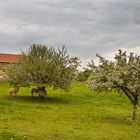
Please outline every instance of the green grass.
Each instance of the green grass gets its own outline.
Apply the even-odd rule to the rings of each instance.
[[[140,140],[140,110],[138,110],[136,124],[132,125],[130,119],[132,111],[132,107],[130,103],[125,96],[121,96],[115,93],[109,94],[111,93],[106,94],[104,93],[100,94],[92,92],[86,88],[83,83],[74,83],[72,89],[70,93],[65,93],[60,90],[56,90],[48,89],[48,99],[42,103],[37,97],[31,97],[30,90],[29,88],[21,88],[17,96],[15,97],[11,97],[8,92],[9,84],[0,84],[0,140],[63,140]]]

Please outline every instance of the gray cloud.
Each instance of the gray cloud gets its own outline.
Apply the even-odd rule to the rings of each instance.
[[[99,53],[106,56],[112,54],[120,48],[124,48],[127,50],[137,50],[134,48],[140,48],[140,0],[99,0],[101,1],[95,0],[55,0],[29,0],[11,0],[13,1],[5,0],[0,0],[0,21],[1,19],[0,27],[0,52],[9,52],[15,53],[20,51],[20,49],[24,49],[23,50],[33,43],[39,43],[46,44],[50,46],[60,47],[65,44],[71,54],[80,57],[85,63],[91,59],[95,59],[95,54]],[[140,54],[140,51],[136,52]]]

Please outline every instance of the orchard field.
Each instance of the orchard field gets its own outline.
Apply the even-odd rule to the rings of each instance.
[[[116,93],[98,93],[92,92],[88,89],[86,87],[84,83],[73,83],[70,93],[66,93],[60,90],[54,90],[48,87],[48,98],[43,102],[40,101],[37,96],[31,98],[30,88],[20,88],[19,92],[16,97],[11,97],[8,92],[10,85],[3,83],[0,86],[0,140],[140,140],[140,109],[138,109],[137,120],[135,124],[131,123],[132,106],[128,99],[124,96],[120,95]]]

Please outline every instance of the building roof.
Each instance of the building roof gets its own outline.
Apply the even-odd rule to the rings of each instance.
[[[21,55],[15,54],[8,54],[0,53],[0,63],[18,63],[21,57]]]

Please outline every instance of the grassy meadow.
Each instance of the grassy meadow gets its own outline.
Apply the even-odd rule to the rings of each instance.
[[[104,93],[100,94],[93,92],[86,88],[85,83],[73,83],[72,89],[70,93],[66,93],[60,90],[54,90],[48,87],[48,98],[43,102],[40,101],[37,96],[31,98],[30,88],[21,88],[19,92],[16,97],[11,97],[8,92],[9,85],[4,83],[0,85],[0,140],[140,140],[140,108],[138,111],[136,124],[132,125],[130,119],[132,112],[132,108],[131,104],[125,96],[121,96],[116,93]]]

